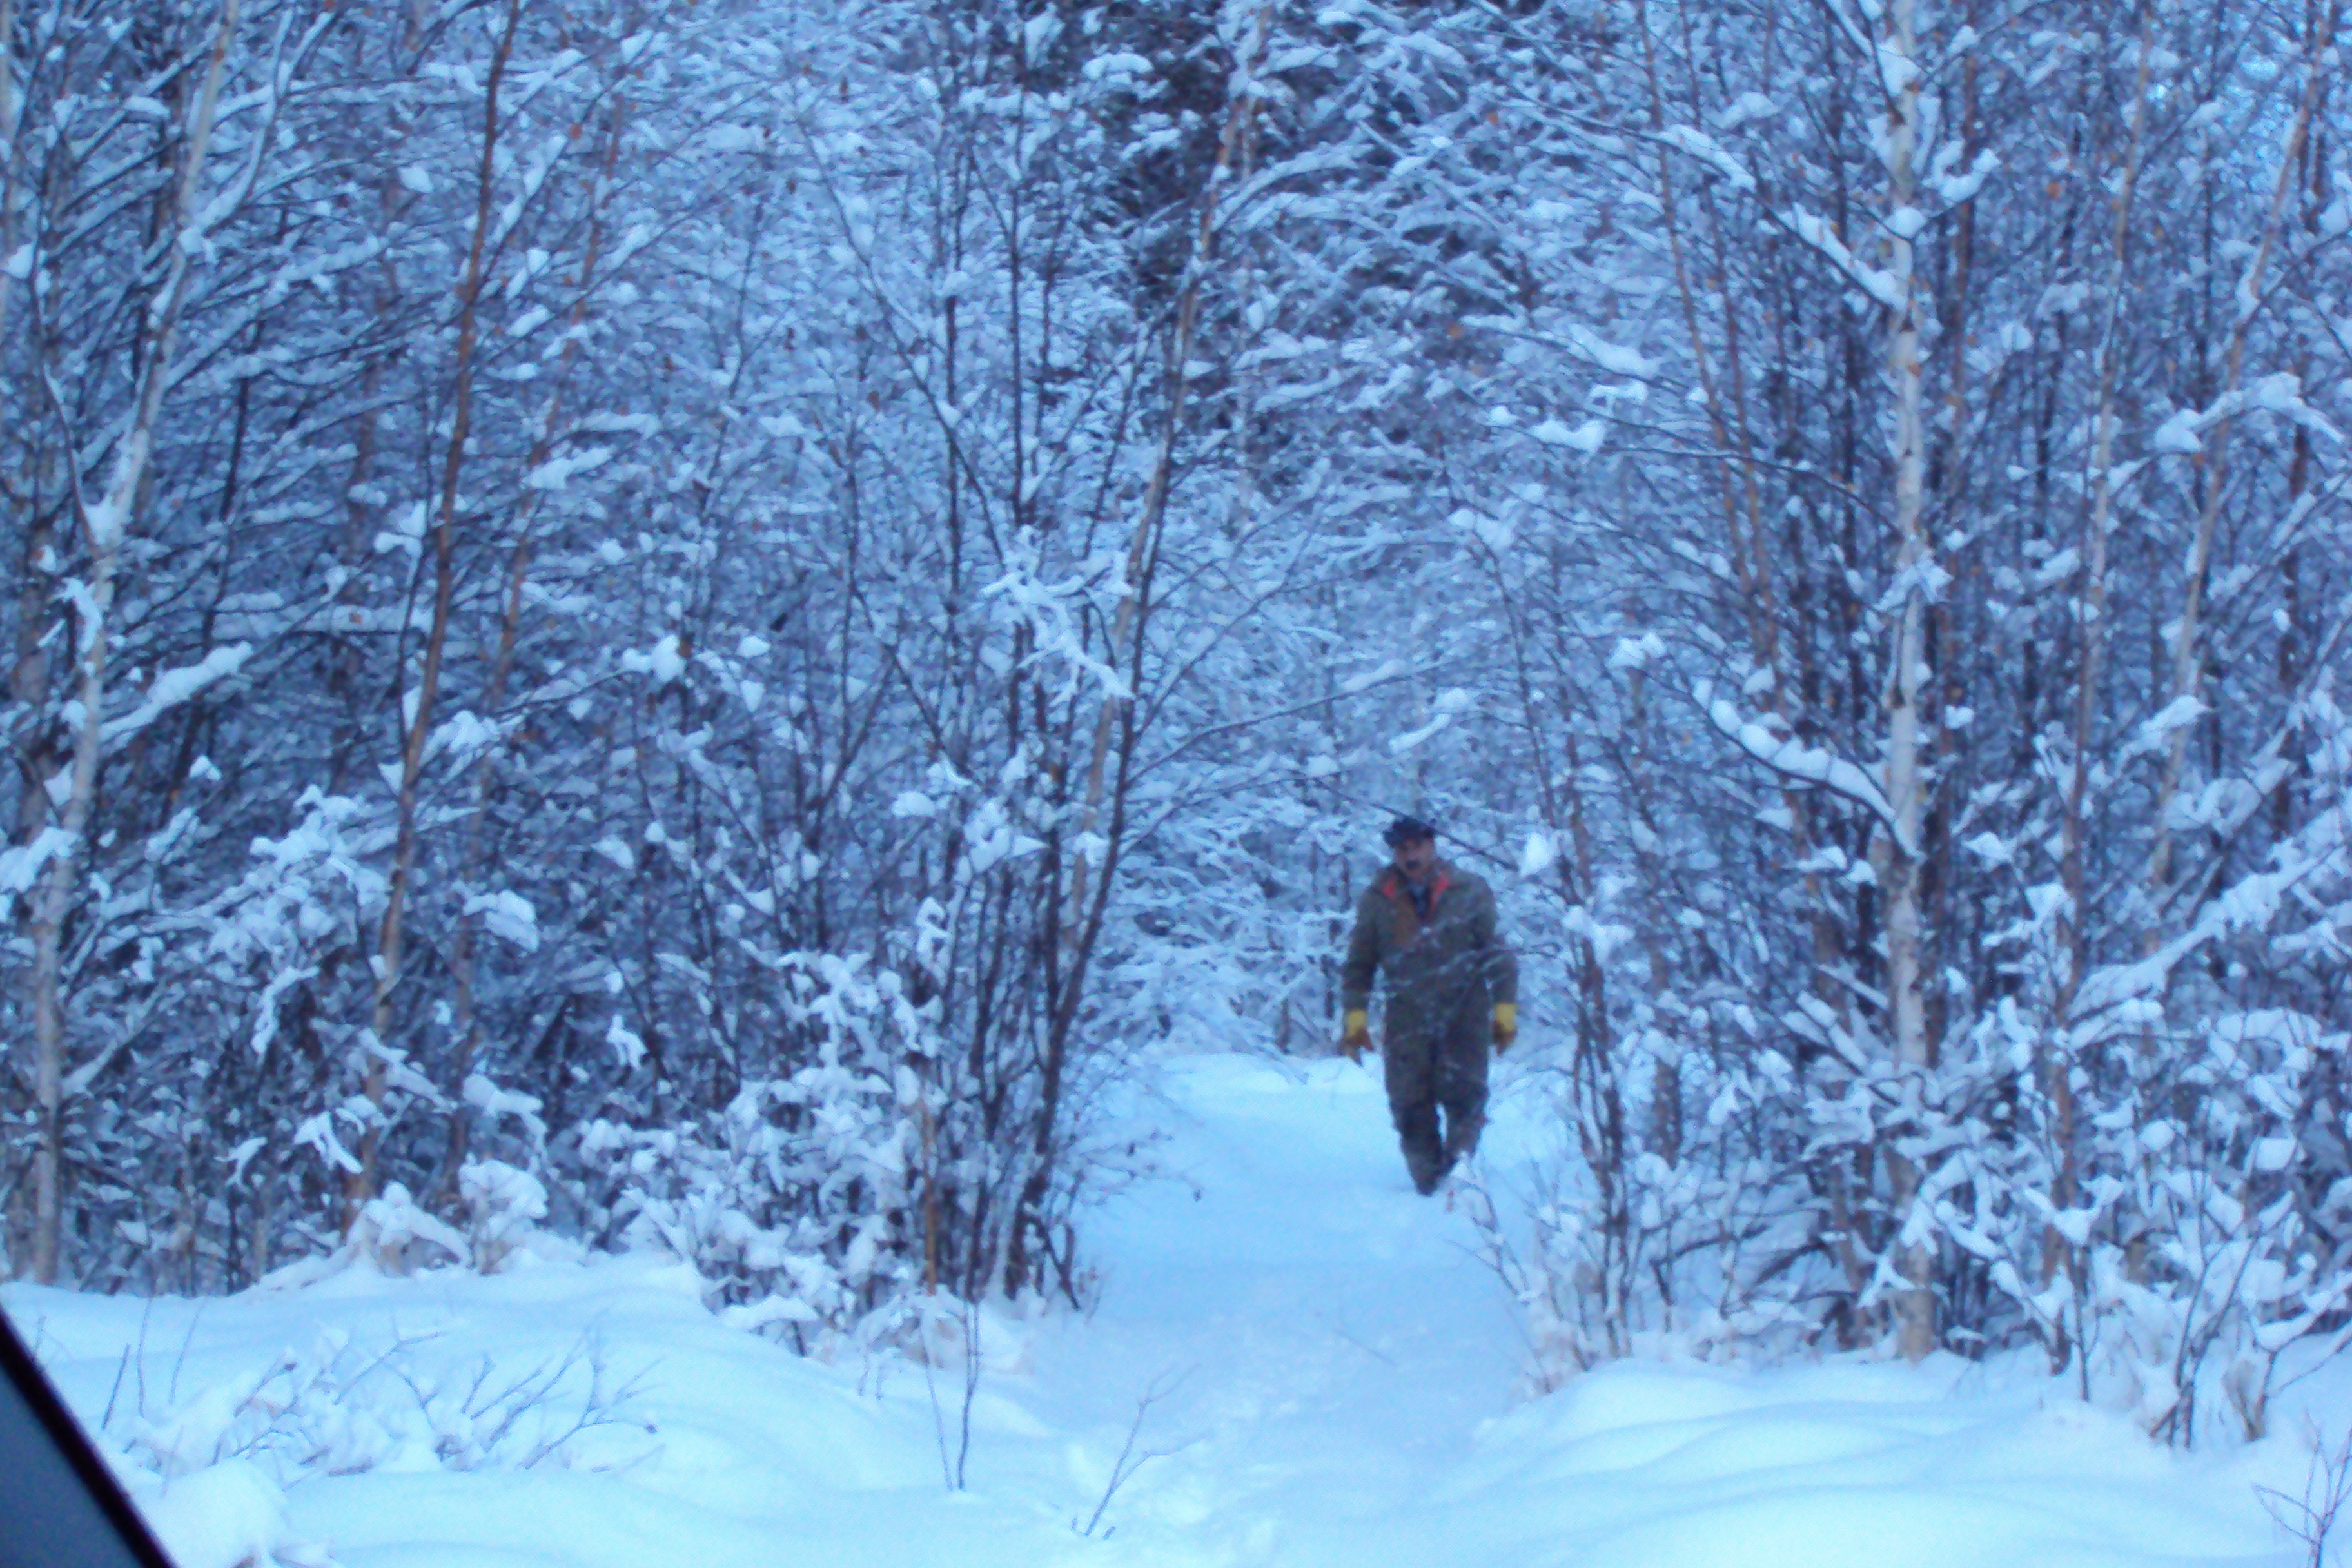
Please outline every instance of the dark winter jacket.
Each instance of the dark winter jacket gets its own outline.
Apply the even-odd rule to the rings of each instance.
[[[1496,900],[1485,880],[1440,860],[1432,869],[1427,921],[1418,915],[1404,877],[1393,868],[1385,870],[1360,897],[1342,974],[1342,1005],[1349,1012],[1366,1008],[1376,968],[1384,975],[1388,1004],[1385,1031],[1391,1041],[1434,1039],[1460,1021],[1483,1026],[1485,1013],[1495,1003],[1517,1003],[1517,967],[1515,953],[1498,935]]]

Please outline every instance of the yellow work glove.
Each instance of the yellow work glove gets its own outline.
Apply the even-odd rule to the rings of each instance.
[[[1371,1047],[1366,1010],[1355,1009],[1345,1013],[1342,1038],[1339,1049],[1352,1062],[1360,1061],[1362,1052]]]
[[[1515,1003],[1495,1003],[1492,1012],[1492,1035],[1495,1050],[1498,1055],[1508,1048],[1515,1041],[1517,1031],[1517,1014]]]

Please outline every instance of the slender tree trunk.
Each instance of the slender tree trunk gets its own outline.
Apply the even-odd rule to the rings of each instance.
[[[478,173],[477,201],[466,268],[458,289],[460,303],[454,376],[452,425],[443,465],[434,539],[435,594],[414,710],[405,714],[394,867],[379,931],[363,1089],[375,1114],[362,1139],[358,1169],[346,1176],[343,1227],[347,1233],[362,1208],[375,1194],[388,1082],[386,1055],[402,961],[405,903],[415,868],[421,775],[443,668],[454,589],[454,540],[460,478],[470,429],[478,312],[483,288],[483,261],[490,225],[500,124],[500,92],[520,24],[522,0],[510,0],[504,29],[491,58],[485,96],[483,147]]]
[[[2077,620],[2083,639],[2072,735],[2074,756],[2061,821],[2061,879],[2067,900],[2059,922],[2060,963],[2053,1015],[2053,1029],[2062,1033],[2071,1026],[2074,1000],[2089,968],[2086,850],[2091,762],[2111,626],[2107,595],[2108,541],[2113,523],[2113,470],[2119,424],[2115,406],[2122,356],[2122,315],[2128,277],[2130,219],[2143,161],[2153,54],[2153,14],[2143,0],[2130,132],[2120,181],[2112,199],[2110,282],[2099,351],[2093,447],[2087,479],[2090,504],[2084,520]],[[2054,1038],[2045,1048],[2041,1078],[2051,1100],[2058,1163],[2050,1199],[2058,1209],[2072,1207],[2077,1186],[2077,1117],[2070,1058]],[[2073,1262],[2074,1249],[2053,1225],[2043,1232],[2042,1283]],[[2051,1348],[2054,1366],[2063,1367],[2071,1353],[2063,1330]]]
[[[603,197],[609,192],[628,110],[625,99],[616,101],[591,205],[589,229],[579,270],[579,292],[568,320],[569,332],[560,353],[558,369],[527,464],[533,470],[551,457],[559,430],[563,392],[575,362],[604,237]],[[477,999],[475,952],[478,921],[462,916],[451,943],[450,968],[455,993],[454,1021],[458,1045],[449,1080],[453,1103],[441,1184],[445,1194],[454,1191],[468,1152],[470,1121],[464,1100],[465,1083],[479,1056],[481,1035]],[[510,557],[497,651],[481,706],[482,718],[494,721],[503,701],[520,634],[533,549],[530,527],[539,491],[528,491],[518,511],[516,542]],[[495,752],[487,751],[476,764],[460,880],[470,889],[485,858]]]
[[[1159,451],[1127,557],[1124,578],[1129,592],[1120,599],[1106,649],[1113,667],[1129,642],[1139,595],[1136,591],[1156,546],[1176,466],[1176,447],[1191,388],[1190,363],[1202,288],[1213,250],[1217,206],[1233,180],[1247,126],[1261,102],[1254,76],[1264,67],[1273,6],[1262,5],[1255,18],[1252,43],[1241,68],[1252,79],[1246,90],[1234,94],[1202,207],[1180,297],[1170,352]],[[1085,780],[1080,835],[1074,858],[1069,896],[1073,931],[1081,923],[1076,913],[1086,909],[1092,860],[1086,840],[1093,830],[1101,803],[1115,723],[1130,704],[1138,669],[1131,665],[1125,673],[1129,692],[1106,699],[1097,719]]]
[[[1920,328],[1924,286],[1916,274],[1914,241],[1917,195],[1915,166],[1920,101],[1914,0],[1891,0],[1880,49],[1882,72],[1892,78],[1885,153],[1888,183],[1889,271],[1899,297],[1889,323],[1885,364],[1895,400],[1894,451],[1896,605],[1882,704],[1885,732],[1886,795],[1893,820],[1885,873],[1888,1044],[1899,1076],[1916,1080],[1935,1064],[1923,995],[1920,846],[1927,788],[1920,710],[1927,680],[1925,626],[1929,588],[1922,580],[1932,565],[1925,522],[1923,382]],[[1898,1349],[1915,1362],[1935,1349],[1938,1337],[1928,1247],[1898,1239],[1919,1184],[1913,1162],[1890,1147],[1886,1153],[1894,1185],[1896,1268],[1909,1283],[1895,1300]]]
[[[12,256],[16,248],[16,217],[19,186],[24,161],[17,137],[22,110],[21,100],[16,89],[13,68],[0,68],[0,259]],[[0,0],[0,63],[14,58],[15,0]],[[0,342],[5,342],[14,278],[6,268],[0,268]]]
[[[74,595],[78,714],[67,797],[31,912],[29,998],[34,1022],[37,1137],[30,1274],[43,1284],[56,1281],[61,1251],[65,1026],[61,991],[62,932],[79,889],[83,841],[95,805],[102,748],[110,614],[121,547],[143,494],[177,327],[190,281],[190,248],[181,241],[194,222],[226,53],[237,22],[239,0],[226,0],[211,47],[205,81],[187,110],[184,162],[166,221],[165,276],[143,316],[136,398],[104,492],[95,508],[85,504],[75,475],[75,511],[91,557],[89,575]]]
[[[2330,0],[2323,16],[2315,16],[2307,45],[2305,89],[2281,153],[2261,237],[2234,292],[2235,315],[2226,347],[2224,378],[2218,396],[2225,402],[2241,388],[2248,332],[2260,307],[2263,281],[2299,173],[2302,151],[2328,78],[2338,15],[2336,0]],[[2205,483],[2197,527],[2186,567],[2186,598],[2168,643],[2169,706],[2199,698],[2202,675],[2201,617],[2222,498],[2227,486],[2231,416],[2225,408],[2204,438],[2195,460],[2205,468]],[[2183,778],[2191,724],[2177,722],[2168,735],[2165,760],[2151,811],[2154,839],[2144,883],[2152,908],[2161,914],[2171,879],[2172,837],[2169,809]],[[2159,940],[2151,930],[2150,947]]]

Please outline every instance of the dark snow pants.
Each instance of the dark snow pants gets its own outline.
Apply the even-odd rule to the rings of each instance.
[[[1443,1022],[1391,1018],[1383,1041],[1384,1079],[1393,1121],[1409,1170],[1418,1190],[1428,1193],[1454,1164],[1475,1151],[1484,1124],[1487,1089],[1488,1028],[1482,999],[1473,999],[1449,1011]]]

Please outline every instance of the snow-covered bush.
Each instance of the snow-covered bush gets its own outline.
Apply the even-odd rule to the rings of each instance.
[[[522,1366],[446,1355],[433,1334],[363,1342],[331,1330],[310,1344],[227,1379],[183,1391],[177,1370],[166,1384],[150,1384],[142,1370],[126,1409],[110,1403],[95,1435],[152,1527],[183,1568],[334,1568],[326,1549],[289,1532],[285,1495],[310,1481],[373,1470],[613,1469],[639,1462],[657,1447],[651,1426],[631,1412],[636,1383],[614,1373],[595,1337],[584,1337],[558,1355]],[[399,1223],[396,1205],[379,1213],[387,1226]]]
[[[2352,1237],[2344,1163],[2349,1031],[2304,1006],[2242,1005],[2251,994],[2324,999],[2341,969],[2336,928],[2352,879],[2352,730],[2321,688],[2308,708],[2315,787],[2336,800],[2145,955],[2096,969],[2062,994],[2057,900],[2043,889],[1998,941],[2027,984],[1978,1017],[1929,1072],[1894,1068],[1857,1015],[1811,1000],[1783,1022],[1818,1047],[1799,1082],[1769,1049],[1737,1061],[1687,1055],[1672,1081],[1709,1097],[1670,1160],[1660,1150],[1660,1079],[1634,1052],[1606,1071],[1591,1057],[1564,1078],[1559,1118],[1576,1138],[1538,1166],[1538,1191],[1526,1195],[1499,1174],[1484,1224],[1492,1258],[1527,1311],[1538,1386],[1606,1357],[1640,1353],[1783,1354],[1795,1346],[1853,1334],[1823,1303],[1866,1315],[1911,1285],[1895,1260],[1906,1245],[1933,1258],[1942,1334],[1954,1348],[1979,1352],[2039,1343],[2069,1386],[2173,1443],[2263,1436],[2281,1356],[2310,1341],[2323,1355],[2343,1347],[2352,1318]],[[1907,1197],[1871,1178],[1891,1158],[1916,1173]],[[1756,1152],[1775,1125],[1807,1134],[1777,1159]]]
[[[1717,1176],[1696,1160],[1675,1165],[1646,1152],[1597,1180],[1594,1163],[1557,1152],[1523,1172],[1495,1168],[1463,1187],[1486,1258],[1517,1304],[1529,1348],[1524,1381],[1533,1393],[1548,1392],[1600,1363],[1633,1355],[1732,1361],[1780,1359],[1817,1345],[1827,1332],[1811,1299],[1821,1289],[1817,1263],[1790,1261],[1804,1253],[1813,1217],[1810,1194],[1786,1172],[1752,1160]]]
[[[1977,1126],[1974,1154],[1940,1160],[1924,1194],[1925,1215],[1960,1258],[1982,1268],[1994,1291],[1988,1308],[2005,1302],[2085,1395],[2132,1415],[2156,1435],[2184,1445],[2210,1434],[2264,1435],[2275,1365],[2304,1337],[2339,1327],[2352,1300],[2352,1261],[2334,1205],[2342,1182],[2315,1160],[2343,1113],[2329,1105],[2326,1086],[2337,1082],[2348,1037],[2292,1009],[2212,1016],[2179,1032],[2155,1011],[2126,1010],[2137,1023],[2110,1039],[2105,1069],[2085,1074],[2074,1170],[2061,1173],[2046,1156],[2061,1145],[2053,1109],[2029,1080],[2011,1083],[2012,1101],[2032,1139],[2008,1144]],[[1979,1320],[1998,1333],[2001,1313]]]
[[[431,1335],[366,1345],[337,1331],[236,1378],[195,1390],[152,1411],[134,1411],[109,1424],[136,1466],[168,1482],[232,1462],[251,1465],[280,1489],[316,1478],[381,1468],[515,1469],[542,1466],[601,1468],[625,1463],[646,1451],[646,1426],[630,1414],[635,1379],[616,1376],[594,1339],[583,1339],[554,1358],[522,1366],[438,1356]]]
[[[362,1205],[347,1236],[346,1252],[388,1273],[406,1273],[439,1261],[463,1261],[470,1255],[465,1235],[418,1204],[402,1183],[389,1183],[383,1193]]]
[[[745,1081],[723,1109],[647,1127],[599,1119],[583,1129],[565,1150],[565,1164],[610,1233],[636,1244],[664,1246],[696,1267],[733,1322],[777,1331],[804,1348],[848,1331],[919,1278],[922,1258],[923,1089],[916,1069],[929,1056],[929,1026],[891,971],[877,975],[844,960],[815,956],[791,964],[776,980],[811,1045],[809,1061],[787,1076]]]
[[[516,1249],[525,1245],[550,1211],[545,1185],[532,1173],[495,1159],[467,1161],[459,1173],[459,1194],[467,1216],[467,1258],[472,1268],[486,1273],[498,1271]]]

